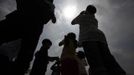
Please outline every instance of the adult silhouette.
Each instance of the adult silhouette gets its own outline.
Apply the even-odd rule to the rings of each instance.
[[[115,59],[110,52],[104,33],[100,30],[98,28],[98,22],[95,16],[96,11],[97,13],[96,7],[92,5],[88,5],[85,11],[82,11],[72,22],[73,26],[74,24],[78,24],[80,25],[79,29],[80,27],[80,32],[79,39],[80,43],[83,48],[89,65],[90,65],[89,74],[92,75],[123,75],[127,74],[125,72],[119,65],[116,61]]]
[[[53,24],[54,22],[55,24],[56,20],[54,13],[54,8],[55,8],[53,4],[53,0],[16,0],[17,6],[17,10],[14,11],[7,15],[6,14],[6,19],[2,20],[0,23],[0,36],[1,34],[0,41],[0,45],[6,42],[13,41],[11,40],[21,39],[21,48],[16,59],[15,58],[14,66],[16,75],[24,75],[24,74],[29,67],[31,61],[33,57],[33,54],[37,45],[40,35],[41,34],[43,29],[43,25],[47,23],[48,21],[52,20]]]

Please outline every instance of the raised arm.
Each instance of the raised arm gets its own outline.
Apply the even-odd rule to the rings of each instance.
[[[71,24],[73,25],[78,24],[80,23],[82,19],[84,14],[85,14],[85,11],[82,11],[76,18],[72,20]]]
[[[52,15],[52,20],[51,18],[52,22],[52,23],[56,23],[56,18],[54,12]]]

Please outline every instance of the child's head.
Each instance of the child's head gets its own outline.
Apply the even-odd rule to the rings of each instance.
[[[71,32],[67,34],[67,37],[71,39],[76,39],[76,37],[75,33]]]
[[[91,14],[95,14],[97,11],[96,7],[93,5],[88,5],[86,9],[86,13],[87,12]]]
[[[50,48],[50,47],[52,44],[52,42],[48,39],[44,39],[42,42],[43,46]]]
[[[85,58],[85,53],[82,51],[78,51],[77,54],[78,58],[82,59]]]

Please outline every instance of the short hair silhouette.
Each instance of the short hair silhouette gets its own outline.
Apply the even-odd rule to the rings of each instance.
[[[76,37],[75,33],[71,32],[67,34],[67,37],[72,39],[76,39]]]
[[[44,44],[48,44],[52,45],[52,42],[48,39],[44,39],[42,42],[43,46]]]
[[[97,11],[96,7],[93,5],[88,5],[86,9],[86,11],[92,14],[95,14]]]

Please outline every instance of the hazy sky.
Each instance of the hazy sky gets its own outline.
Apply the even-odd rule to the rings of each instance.
[[[53,44],[53,45],[50,49],[49,54],[55,56],[60,56],[61,50],[62,52],[62,47],[58,47],[58,45],[59,41],[63,39],[64,35],[68,33],[69,32],[74,32],[77,34],[77,38],[79,33],[78,25],[73,26],[72,27],[70,23],[73,18],[77,16],[80,12],[81,11],[85,9],[88,4],[94,4],[97,8],[98,12],[97,12],[96,16],[99,22],[99,29],[101,29],[105,34],[107,38],[108,43],[110,48],[110,50],[114,56],[121,66],[125,69],[128,74],[134,75],[134,52],[134,14],[133,16],[134,10],[134,0],[55,0],[54,3],[56,7],[55,13],[57,18],[57,22],[56,24],[52,24],[50,21],[47,25],[44,25],[44,30],[40,38],[39,43],[37,47],[37,51],[40,48],[42,39],[45,38],[49,38],[52,40]],[[0,20],[7,14],[16,9],[16,5],[14,0],[0,0]],[[49,71],[50,72],[49,70],[48,75],[49,75]]]

